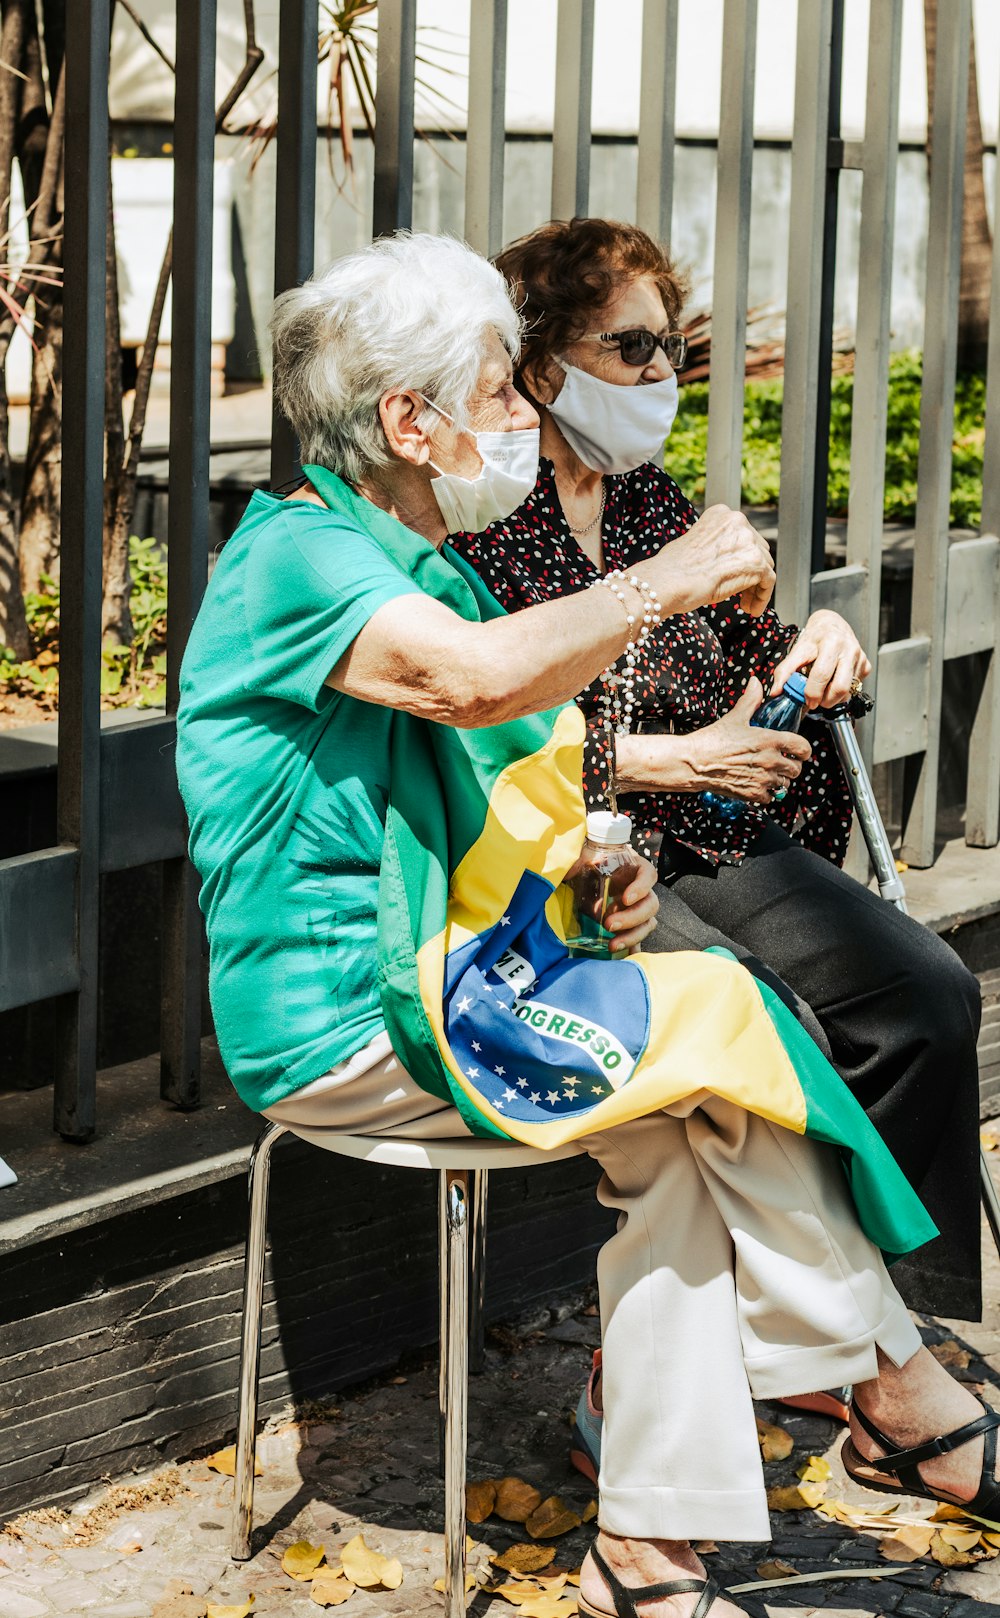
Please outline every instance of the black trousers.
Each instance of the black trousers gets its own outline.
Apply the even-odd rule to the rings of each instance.
[[[980,985],[945,942],[825,860],[802,848],[776,827],[769,827],[741,865],[715,867],[674,847],[661,858],[660,910],[656,934],[646,947],[674,950],[723,944],[781,993],[823,1048],[866,1111],[940,1229],[939,1237],[893,1267],[893,1279],[910,1308],[973,1321],[981,1318],[978,1063],[976,1049],[981,1010]]]

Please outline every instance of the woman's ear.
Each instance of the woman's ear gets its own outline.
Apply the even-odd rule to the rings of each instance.
[[[427,430],[418,423],[428,410],[426,403],[418,394],[408,391],[400,391],[384,395],[379,404],[379,416],[390,454],[414,466],[425,465],[430,455]]]
[[[520,377],[529,396],[534,403],[543,406],[551,403],[561,391],[565,378],[565,374],[559,365],[549,356],[539,361],[529,363],[521,368]]]

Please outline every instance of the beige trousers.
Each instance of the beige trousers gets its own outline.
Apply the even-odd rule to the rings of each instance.
[[[752,1397],[770,1398],[859,1381],[877,1375],[876,1344],[899,1366],[920,1347],[920,1338],[888,1276],[881,1255],[860,1229],[836,1152],[703,1093],[687,1103],[579,1142],[605,1171],[597,1193],[602,1203],[619,1210],[618,1229],[600,1253],[598,1268],[604,1348],[601,1525],[611,1533],[638,1538],[768,1540],[770,1532]],[[468,1134],[457,1110],[420,1090],[395,1057],[385,1034],[349,1061],[267,1111],[269,1119],[339,1132],[390,1133],[417,1139]]]

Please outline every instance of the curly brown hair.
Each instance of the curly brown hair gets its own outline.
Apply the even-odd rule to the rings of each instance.
[[[626,281],[648,275],[655,281],[672,326],[677,322],[688,289],[685,280],[663,249],[646,233],[632,224],[598,218],[576,217],[568,221],[553,221],[512,242],[495,257],[495,264],[511,284],[515,303],[526,322],[517,372],[522,383],[524,370],[539,367],[593,329],[595,319]]]

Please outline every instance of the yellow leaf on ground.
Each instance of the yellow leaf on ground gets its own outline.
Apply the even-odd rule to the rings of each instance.
[[[576,1598],[533,1588],[527,1582],[498,1586],[493,1593],[500,1595],[507,1601],[518,1608],[523,1618],[571,1618],[579,1612]]]
[[[347,1579],[356,1585],[365,1588],[373,1588],[379,1586],[390,1589],[398,1589],[403,1581],[403,1571],[401,1563],[395,1558],[389,1558],[368,1547],[360,1533],[344,1546],[341,1555],[343,1569]]]
[[[333,1569],[323,1568],[312,1581],[310,1595],[313,1602],[324,1607],[338,1606],[345,1603],[355,1592],[356,1587],[344,1576],[341,1568]]]
[[[850,1525],[854,1525],[859,1514],[856,1509],[839,1500],[828,1500],[824,1499],[816,1507],[817,1511],[823,1516],[831,1520]]]
[[[584,1509],[582,1515],[582,1521],[585,1525],[596,1518],[598,1514],[598,1502],[594,1499],[590,1499]]]
[[[982,1530],[970,1527],[966,1528],[957,1525],[945,1526],[940,1531],[940,1538],[955,1549],[962,1551],[970,1550],[979,1544],[982,1537]]]
[[[939,1344],[930,1346],[930,1353],[942,1365],[959,1369],[966,1369],[971,1361],[971,1353],[963,1348],[953,1337]]]
[[[236,1449],[233,1445],[214,1453],[206,1458],[206,1465],[224,1475],[231,1477],[235,1477],[235,1463]],[[254,1475],[259,1476],[263,1474],[263,1468],[255,1452],[254,1463]]]
[[[465,1590],[466,1594],[477,1588],[477,1581],[474,1575],[469,1572],[465,1573]],[[444,1577],[434,1580],[434,1589],[442,1593],[444,1593],[446,1587]]]
[[[515,1477],[506,1477],[497,1481],[494,1512],[505,1521],[524,1523],[542,1503],[543,1498],[540,1492],[522,1479]]]
[[[551,1565],[555,1558],[555,1547],[535,1544],[519,1543],[510,1547],[500,1555],[492,1557],[493,1565],[512,1573],[533,1573]]]
[[[696,1554],[701,1556],[713,1554],[717,1554],[719,1549],[717,1543],[713,1540],[702,1540],[694,1543],[693,1548]]]
[[[245,1603],[233,1605],[207,1604],[206,1609],[206,1618],[251,1618],[255,1597],[251,1594]]]
[[[1000,1549],[1000,1533],[988,1531],[984,1531],[983,1536],[984,1542],[990,1546]]]
[[[793,1566],[781,1559],[776,1558],[756,1566],[756,1571],[760,1578],[770,1580],[783,1579],[797,1575],[797,1571]]]
[[[493,1512],[496,1501],[497,1486],[495,1480],[478,1481],[466,1484],[466,1512],[469,1523],[479,1524],[485,1521]]]
[[[815,1508],[823,1498],[827,1485],[819,1482],[803,1482],[796,1486],[775,1487],[767,1491],[767,1503],[770,1509],[783,1512]]]
[[[974,1565],[977,1559],[970,1551],[957,1549],[942,1538],[942,1533],[936,1532],[933,1537],[930,1548],[930,1554],[939,1565],[948,1568],[964,1567]]]
[[[935,1531],[932,1526],[900,1525],[894,1529],[893,1533],[882,1540],[879,1551],[885,1560],[904,1562],[912,1561],[924,1556],[929,1552]]]
[[[832,1470],[830,1464],[825,1458],[817,1456],[810,1456],[807,1462],[797,1469],[797,1476],[802,1480],[808,1482],[824,1482],[832,1476]]]
[[[1000,1141],[995,1134],[989,1134],[984,1131],[980,1133],[980,1141],[982,1148],[986,1151],[992,1151],[997,1150],[1000,1145]]]
[[[955,1505],[943,1502],[937,1505],[928,1521],[935,1522],[956,1522],[968,1525],[969,1520],[966,1510]]]
[[[526,1521],[525,1526],[533,1539],[558,1537],[580,1526],[583,1519],[556,1494],[544,1500]]]
[[[756,1423],[758,1440],[764,1462],[779,1461],[787,1458],[791,1454],[794,1447],[794,1441],[791,1434],[781,1427],[769,1424],[758,1418]]]
[[[317,1569],[324,1560],[325,1552],[323,1545],[315,1546],[304,1539],[286,1548],[281,1559],[281,1568],[286,1575],[300,1582],[307,1582],[312,1579]]]

